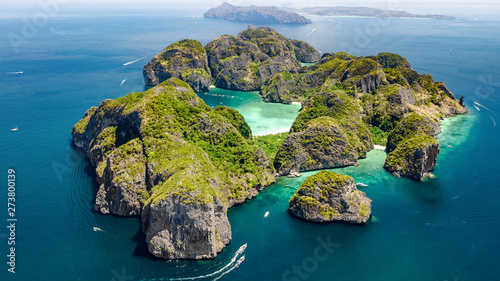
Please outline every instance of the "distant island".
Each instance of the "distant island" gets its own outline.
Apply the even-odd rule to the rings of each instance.
[[[149,252],[156,257],[167,259],[213,259],[231,241],[232,233],[227,213],[227,209],[251,199],[281,176],[296,177],[301,172],[358,165],[358,159],[365,158],[374,145],[385,145],[387,154],[384,168],[396,177],[405,177],[420,181],[431,176],[440,150],[436,136],[440,132],[439,123],[444,118],[466,113],[463,96],[458,100],[443,82],[437,82],[428,74],[419,74],[403,56],[390,53],[381,53],[375,56],[356,57],[346,53],[320,53],[306,42],[287,38],[271,28],[251,26],[236,35],[222,35],[204,46],[196,40],[186,39],[173,43],[151,59],[143,70],[145,83],[153,87],[143,92],[135,92],[113,100],[108,99],[89,109],[72,129],[73,143],[87,158],[94,169],[98,186],[94,207],[95,212],[128,217],[139,217]],[[290,213],[300,218],[316,222],[344,222],[364,224],[371,216],[371,200],[361,191],[357,190],[353,178],[323,171],[305,181],[290,200]],[[299,101],[303,107],[286,135],[254,137],[244,118],[237,110],[225,106],[209,107],[197,94],[213,87],[241,91],[259,91],[265,101],[288,104]],[[312,67],[300,64],[316,62]]]
[[[304,24],[311,23],[311,20],[297,14],[298,13],[283,10],[276,7],[258,6],[234,6],[228,3],[224,3],[216,8],[212,8],[205,13],[203,17],[207,18],[224,19],[232,21],[237,21],[266,24]]]
[[[353,16],[366,17],[389,18],[409,18],[432,19],[456,19],[455,17],[443,15],[434,14],[426,15],[422,15],[414,14],[403,11],[385,10],[373,8],[365,7],[355,7],[337,6],[333,7],[327,6],[321,7],[308,7],[299,9],[287,8],[283,8],[283,10],[293,12],[302,13],[321,16]]]
[[[365,17],[388,18],[407,18],[430,19],[444,19],[446,20],[455,19],[455,17],[435,14],[427,15],[422,15],[414,14],[403,11],[384,10],[380,9],[365,7],[328,6],[318,7],[309,7],[297,9],[295,8],[281,8],[270,6],[234,6],[228,3],[224,3],[207,11],[204,15],[205,18],[213,18],[252,23],[269,24],[307,24],[313,21],[299,14],[322,16],[350,16]]]

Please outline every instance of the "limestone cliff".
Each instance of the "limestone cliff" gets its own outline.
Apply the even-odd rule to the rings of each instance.
[[[276,154],[274,165],[279,175],[286,175],[293,173],[311,170],[340,167],[357,164],[357,159],[366,157],[366,152],[370,151],[373,147],[367,125],[362,121],[360,113],[362,109],[359,101],[355,100],[343,91],[337,83],[329,87],[324,87],[320,93],[314,95],[304,102],[302,109],[292,126],[290,135],[286,138]]]
[[[432,171],[436,164],[437,158],[440,151],[438,142],[430,136],[426,135],[422,135],[404,140],[399,144],[395,150],[388,154],[384,166],[384,168],[395,176],[398,177],[402,176],[411,178],[420,181],[427,177],[428,173]]]
[[[260,90],[264,82],[275,74],[284,71],[290,71],[294,72],[300,69],[300,61],[296,55],[296,51],[299,55],[299,58],[306,60],[314,59],[318,53],[315,49],[308,44],[296,44],[291,40],[278,33],[270,27],[257,27],[250,25],[248,29],[239,33],[236,37],[231,35],[224,35],[207,44],[205,48],[208,54],[208,61],[214,81],[215,85],[220,88],[247,91],[251,91]]]
[[[208,91],[211,84],[211,77],[210,70],[208,66],[207,54],[200,42],[194,40],[186,39],[174,43],[170,45],[162,52],[158,54],[144,67],[143,72],[144,79],[147,86],[155,86],[172,77],[178,78],[186,82],[192,87],[195,92],[204,92]]]
[[[140,216],[150,252],[156,256],[168,259],[198,259],[215,257],[231,239],[231,230],[225,211],[232,206],[253,197],[266,186],[274,182],[275,172],[264,152],[256,146],[250,138],[251,132],[243,117],[234,110],[226,108],[211,109],[197,96],[188,84],[176,78],[171,78],[157,86],[141,93],[133,93],[115,100],[107,100],[87,111],[82,119],[73,127],[73,143],[82,150],[96,168],[99,186],[94,209],[102,213],[126,216]]]
[[[351,177],[327,171],[322,171],[307,178],[290,200],[289,212],[294,215],[303,219],[315,222],[323,222],[342,221],[352,223],[366,223],[371,215],[371,200],[366,197],[365,193],[357,190],[354,181]]]
[[[417,114],[410,114],[401,120],[389,134],[386,149],[388,154],[384,166],[384,168],[398,177],[402,176],[411,178],[419,181],[424,179],[433,169],[436,165],[439,152],[439,143],[434,139],[441,131],[438,123],[426,117],[421,116]]]

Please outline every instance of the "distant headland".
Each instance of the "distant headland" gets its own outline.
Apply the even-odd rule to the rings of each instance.
[[[205,18],[209,18],[224,19],[234,21],[268,24],[307,24],[313,22],[303,15],[328,16],[350,16],[365,17],[388,18],[407,18],[430,19],[444,19],[446,20],[455,19],[455,17],[435,14],[427,15],[422,15],[414,14],[403,11],[399,11],[387,10],[365,7],[328,6],[299,8],[300,9],[290,8],[280,8],[272,6],[234,6],[228,3],[224,3],[217,7],[209,9],[204,15]]]
[[[321,16],[351,16],[366,17],[389,18],[409,18],[432,19],[447,19],[445,20],[457,19],[452,16],[440,15],[436,14],[422,15],[414,14],[403,11],[386,10],[366,7],[357,7],[335,6],[336,7],[328,6],[321,7],[308,7],[299,9],[283,8],[283,10],[299,13]]]
[[[205,18],[209,18],[224,19],[232,21],[239,21],[256,23],[273,24],[279,23],[282,24],[304,24],[311,23],[311,20],[304,17],[294,12],[286,11],[276,7],[258,6],[234,6],[228,3],[224,3],[217,7],[209,9],[204,15]]]

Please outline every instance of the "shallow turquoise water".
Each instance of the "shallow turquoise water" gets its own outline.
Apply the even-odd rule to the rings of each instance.
[[[221,105],[232,107],[238,110],[244,116],[246,121],[252,129],[253,135],[258,135],[288,131],[299,112],[301,106],[297,104],[286,105],[273,103],[267,103],[263,102],[262,98],[258,92],[243,92],[212,88],[210,92],[198,94],[208,105],[213,107]]]
[[[341,280],[499,280],[500,195],[497,190],[499,173],[496,157],[500,152],[498,142],[500,134],[496,125],[500,90],[499,45],[500,22],[463,19],[453,21],[393,20],[388,24],[367,19],[348,18],[318,19],[312,24],[303,26],[273,26],[287,37],[306,40],[323,52],[340,51],[347,46],[354,55],[371,55],[383,51],[396,52],[406,56],[416,70],[431,73],[437,80],[444,81],[456,95],[465,95],[470,114],[445,121],[440,139],[441,151],[435,171],[436,178],[423,183],[394,178],[383,170],[384,152],[372,151],[358,166],[334,170],[346,174],[369,186],[362,189],[372,200],[373,221],[364,226],[341,224],[311,224],[292,217],[287,212],[288,200],[309,173],[298,179],[281,178],[256,198],[228,211],[234,239],[216,259],[208,261],[167,261],[150,258],[145,249],[137,218],[122,218],[97,214],[91,211],[94,193],[87,161],[70,146],[72,127],[88,108],[107,98],[115,98],[131,92],[143,90],[142,67],[151,56],[171,43],[188,36],[206,43],[223,33],[235,34],[247,25],[199,18],[155,15],[134,16],[70,16],[54,18],[31,39],[20,45],[17,54],[10,46],[7,33],[0,33],[0,148],[0,172],[5,180],[8,168],[16,169],[17,272],[14,276],[6,272],[6,230],[0,230],[0,252],[3,257],[0,280],[166,280],[198,276],[200,280]],[[214,89],[208,94],[199,94],[211,106],[223,104],[240,110],[256,134],[289,127],[300,106],[265,104],[256,93],[241,93]],[[17,33],[21,32],[20,19],[0,19],[0,29]],[[319,241],[330,241],[333,245],[325,259],[315,261],[314,250],[323,244]],[[366,33],[368,40],[364,44],[356,34],[378,23],[380,31]],[[6,203],[6,188],[1,188],[0,200]],[[246,242],[248,247],[239,256],[235,254]],[[6,223],[6,212],[1,210],[0,221]],[[489,108],[474,109],[474,101]],[[93,232],[93,226],[101,227],[104,232]],[[20,130],[14,133],[9,130],[17,124]],[[245,260],[235,267],[244,254]]]

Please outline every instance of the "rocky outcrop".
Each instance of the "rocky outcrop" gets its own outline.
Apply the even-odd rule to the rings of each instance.
[[[290,213],[298,217],[309,221],[318,222],[331,222],[338,221],[361,224],[367,222],[371,214],[371,200],[366,197],[365,193],[357,190],[353,178],[332,172],[326,171],[321,171],[305,180],[297,191],[290,200],[289,207]]]
[[[231,35],[224,35],[216,39],[205,46],[208,56],[208,61],[214,81],[215,86],[226,89],[248,91],[255,91],[261,89],[265,81],[277,73],[284,72],[297,72],[300,68],[300,62],[297,58],[295,51],[299,50],[303,57],[307,59],[314,58],[315,50],[311,46],[298,48],[294,45],[292,41],[268,27],[257,27],[250,25],[248,29],[239,33],[236,37]]]
[[[397,177],[408,177],[420,181],[427,177],[436,165],[437,158],[440,151],[438,142],[430,136],[426,135],[423,135],[407,139],[400,143],[395,150],[388,154],[384,166],[385,169]]]
[[[418,136],[424,135],[428,135],[434,138],[441,132],[441,130],[438,123],[426,117],[421,116],[417,114],[411,114],[402,119],[400,123],[396,127],[396,128],[389,133],[386,148],[386,152],[390,153],[395,150],[400,143],[404,140]]]
[[[225,108],[211,109],[197,96],[188,84],[176,78],[172,78],[143,93],[133,93],[115,100],[106,100],[97,107],[91,108],[73,128],[73,144],[82,150],[96,168],[97,181],[100,185],[93,210],[106,214],[125,216],[140,216],[150,252],[158,257],[169,259],[195,259],[214,258],[231,239],[231,232],[226,213],[227,209],[252,197],[275,180],[275,172],[265,153],[250,142],[251,131],[241,115],[233,109]]]
[[[348,166],[357,164],[357,159],[366,157],[366,152],[373,148],[369,139],[360,139],[357,135],[346,128],[338,121],[330,117],[319,117],[307,123],[306,128],[299,132],[290,134],[285,140],[277,152],[274,165],[279,175],[287,175],[305,171],[334,168]]]
[[[275,157],[274,166],[279,175],[286,175],[299,172],[320,169],[340,167],[357,164],[357,159],[365,157],[367,152],[374,148],[367,125],[362,121],[360,113],[361,109],[359,102],[342,91],[325,88],[323,92],[314,95],[303,103],[303,108],[294,122],[288,136],[280,147]]]
[[[435,138],[441,131],[438,123],[426,117],[415,114],[412,114],[405,117],[389,134],[387,142],[386,150],[388,154],[383,167],[397,177],[408,177],[417,180],[422,180],[433,170],[437,163],[437,157],[439,153],[439,145]]]
[[[99,162],[97,170],[98,174],[97,180],[100,185],[97,192],[94,210],[104,214],[112,214],[122,216],[136,216],[140,215],[142,206],[147,194],[145,157],[143,153],[142,143],[137,138],[116,148],[106,157],[105,161]]]
[[[275,75],[265,83],[262,89],[261,94],[266,101],[271,102],[281,102],[285,103],[298,102],[305,100],[328,80],[341,83],[345,89],[351,89],[355,92],[368,93],[376,90],[382,86],[388,83],[384,72],[381,65],[369,58],[356,58],[345,53],[326,53],[322,57],[315,65],[307,68],[303,68],[299,73],[291,74],[286,74],[280,73]],[[285,79],[286,83],[281,82]]]
[[[264,24],[300,24],[311,23],[311,20],[295,13],[282,10],[276,7],[254,6],[234,6],[225,2],[223,4],[215,8],[209,9],[204,15],[205,18],[209,18],[224,19],[232,21],[248,22]]]
[[[220,202],[215,201],[212,204],[200,205],[190,202],[186,202],[185,198],[174,196],[168,200],[161,200],[156,204],[148,205],[143,213],[142,220],[149,251],[154,255],[160,257],[167,257],[170,259],[200,259],[213,258],[231,241],[231,230],[229,222],[225,213],[225,206]]]
[[[144,79],[147,86],[155,86],[172,77],[175,77],[186,82],[192,87],[195,92],[204,92],[208,91],[211,84],[211,76],[208,64],[206,51],[198,41],[188,39],[184,39],[170,45],[162,52],[158,54],[144,67],[143,72]]]
[[[294,50],[296,57],[300,62],[307,63],[312,63],[316,62],[321,58],[321,54],[316,49],[306,42],[301,40],[292,40],[292,42],[294,46]]]

